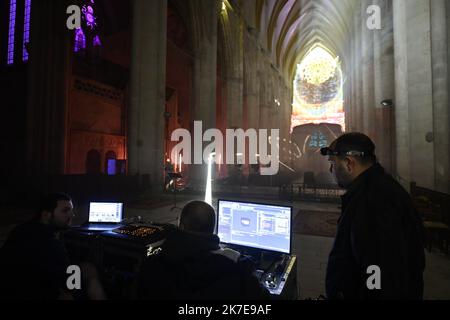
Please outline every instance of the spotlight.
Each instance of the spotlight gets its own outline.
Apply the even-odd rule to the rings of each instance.
[[[385,100],[384,99],[381,103],[382,106],[385,107],[392,107],[394,105],[393,100],[389,99]]]
[[[207,178],[205,194],[205,202],[211,205],[212,205],[212,171],[213,159],[216,155],[216,153],[211,153],[208,159],[208,165]]]

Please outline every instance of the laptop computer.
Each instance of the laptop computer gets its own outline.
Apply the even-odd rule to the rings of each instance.
[[[91,202],[89,208],[89,219],[87,223],[78,229],[89,231],[106,231],[115,229],[119,227],[123,219],[123,203],[96,202]]]

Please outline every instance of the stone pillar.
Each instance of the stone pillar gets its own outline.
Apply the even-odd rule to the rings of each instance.
[[[263,54],[261,61],[261,66],[259,74],[260,88],[260,122],[259,129],[270,129],[271,125],[270,118],[271,107],[273,107],[272,88],[272,83],[270,69],[270,63],[267,58]]]
[[[244,70],[244,57],[243,28],[239,18],[231,9],[226,13],[228,18],[225,22],[225,27],[230,33],[229,37],[226,38],[226,46],[228,50],[228,56],[227,67],[225,71],[227,86],[227,99],[228,107],[227,114],[228,128],[243,128],[244,124],[243,120],[244,116],[243,108]]]
[[[243,100],[244,108],[244,117],[245,123],[244,125],[245,129],[253,129],[258,130],[259,128],[260,102],[259,98],[260,83],[258,77],[259,66],[258,61],[259,57],[260,57],[258,48],[256,43],[257,39],[251,34],[245,31],[244,36],[244,84],[243,88],[244,94]],[[250,172],[249,160],[250,161],[249,155],[250,149],[248,144],[246,144],[246,166],[244,166],[244,172],[247,176]]]
[[[202,121],[203,130],[202,135],[207,129],[216,128],[217,88],[217,42],[219,2],[215,0],[191,0],[191,4],[198,27],[195,34],[194,63],[193,98],[193,121]],[[190,177],[193,182],[202,185],[206,185],[207,169],[207,164],[197,165],[192,164],[190,172]],[[203,158],[203,147],[202,153],[197,156]],[[194,158],[195,151],[192,154],[192,162]],[[192,123],[191,132],[194,132]]]
[[[355,99],[354,122],[355,126],[354,131],[364,132],[364,110],[363,106],[362,83],[362,53],[361,27],[362,21],[360,12],[361,3],[358,1],[356,5],[357,6],[354,23],[355,32],[355,36],[354,40],[355,44],[355,59],[353,67],[354,77],[355,75],[355,82],[354,80],[356,95]]]
[[[260,107],[259,103],[260,99],[259,93],[260,87],[260,82],[258,78],[259,65],[258,62],[260,55],[255,41],[257,41],[247,34],[245,35],[244,48],[245,61],[244,68],[244,99],[246,107],[247,128],[259,129],[259,119]]]
[[[31,12],[32,16],[31,41],[29,59],[29,66],[27,96],[27,122],[26,173],[31,175],[64,174],[65,158],[67,87],[68,86],[70,38],[72,34],[66,27],[66,17],[63,13],[69,4],[65,1],[42,0],[33,4]]]
[[[363,18],[360,26],[362,29],[361,33],[362,49],[362,60],[361,64],[362,74],[362,96],[364,113],[363,118],[363,132],[373,139],[375,138],[375,107],[374,84],[374,31],[368,29],[364,19]],[[366,11],[368,6],[372,4],[372,0],[364,0],[361,9],[361,17],[367,17]]]
[[[450,192],[449,187],[449,167],[450,163],[449,152],[449,125],[450,121],[449,117],[448,68],[448,41],[446,7],[448,4],[446,0],[434,0],[430,1],[431,7],[431,27],[432,47],[433,93],[434,134],[435,177],[435,186],[436,190],[447,193]]]
[[[167,0],[150,1],[146,0],[132,0],[133,7],[132,30],[131,79],[129,115],[128,158],[130,175],[149,175],[152,187],[158,188],[163,186],[164,170],[164,124],[166,72],[166,20]]]
[[[377,147],[377,155],[380,162],[388,172],[394,173],[393,165],[395,158],[393,140],[395,133],[394,114],[395,106],[383,107],[380,103],[385,100],[391,100],[395,103],[394,43],[393,34],[393,22],[391,1],[383,0],[377,0],[374,4],[378,5],[382,11],[382,30],[374,30],[374,72],[375,90],[376,126],[375,143]]]
[[[396,124],[397,170],[400,180],[404,186],[408,188],[411,181],[415,181],[418,185],[433,189],[435,185],[435,157],[433,142],[429,140],[434,129],[433,118],[433,86],[431,47],[431,12],[430,1],[414,0],[406,1],[394,0],[393,4],[396,84]]]

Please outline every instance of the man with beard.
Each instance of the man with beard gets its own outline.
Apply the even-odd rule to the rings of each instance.
[[[0,253],[0,295],[2,299],[40,300],[73,299],[80,296],[78,292],[69,292],[66,283],[68,275],[67,270],[70,264],[70,260],[63,243],[59,238],[61,232],[69,229],[74,215],[74,207],[71,199],[67,194],[58,193],[45,196],[41,200],[36,216],[30,222],[17,226],[10,234]],[[99,281],[95,267],[87,263],[80,266],[83,287],[86,284],[86,294],[93,299],[103,299],[105,295]]]
[[[326,291],[328,299],[423,299],[423,273],[425,266],[422,220],[415,209],[409,195],[398,182],[389,175],[377,161],[374,144],[369,137],[359,133],[349,133],[340,137],[328,147],[321,150],[322,155],[328,156],[331,165],[330,169],[340,187],[348,190],[342,198],[342,211],[334,244],[329,257],[326,279]],[[373,270],[380,270],[379,281],[372,281]]]

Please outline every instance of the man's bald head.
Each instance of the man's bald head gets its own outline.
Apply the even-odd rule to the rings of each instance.
[[[180,229],[184,231],[197,233],[208,234],[213,234],[215,229],[216,217],[215,212],[213,207],[206,203],[201,201],[193,201],[188,204],[183,208],[180,219]]]

